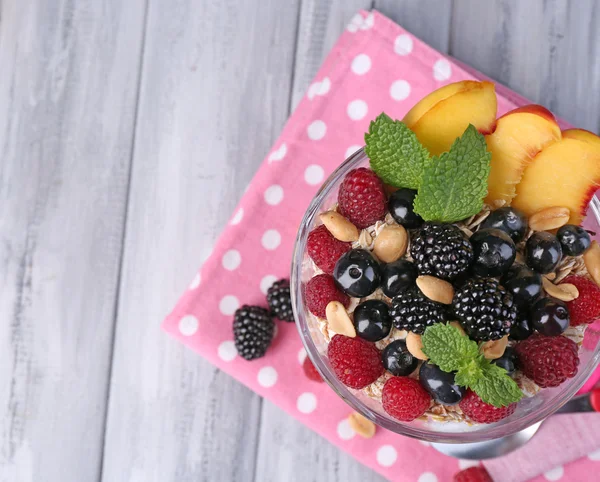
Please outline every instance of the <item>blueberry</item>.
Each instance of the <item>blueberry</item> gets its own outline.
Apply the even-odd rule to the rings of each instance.
[[[358,305],[354,311],[353,322],[358,336],[368,341],[375,342],[381,340],[389,335],[392,325],[392,321],[389,313],[388,306],[385,302],[378,300],[368,300]]]
[[[408,376],[418,367],[418,361],[408,350],[404,340],[395,340],[384,348],[382,355],[383,367],[395,376]]]
[[[550,233],[546,232],[535,232],[528,240],[526,244],[526,262],[529,267],[540,273],[544,274],[549,273],[555,270],[562,257],[562,250],[561,245],[557,237]]]
[[[428,362],[424,362],[421,366],[419,373],[419,380],[421,384],[430,394],[436,401],[445,405],[454,405],[460,402],[466,391],[464,387],[456,385],[455,380],[455,374],[451,372],[444,372],[439,367]]]
[[[399,295],[408,289],[414,286],[418,275],[416,266],[410,261],[401,259],[385,265],[381,268],[381,287],[384,294],[390,298],[392,298]]]
[[[495,364],[507,371],[508,375],[512,375],[515,371],[518,363],[518,359],[514,348],[510,347],[506,347],[504,354],[499,358],[492,361]]]
[[[522,313],[518,313],[517,318],[513,324],[511,328],[509,338],[513,340],[520,341],[524,340],[528,338],[532,335],[534,331],[528,312],[524,312]]]
[[[578,256],[584,253],[591,245],[591,238],[588,232],[579,226],[573,225],[565,225],[558,230],[557,235],[558,240],[560,241],[563,253],[569,256]]]
[[[333,275],[337,285],[347,294],[351,296],[360,298],[365,297],[371,294],[376,290],[380,283],[380,267],[378,263],[372,256],[370,252],[363,249],[352,249],[343,255],[337,262],[334,268]]]
[[[542,279],[540,274],[522,265],[514,264],[501,280],[501,283],[508,292],[512,295],[514,303],[520,308],[529,310],[534,302],[541,296],[542,290]]]
[[[509,235],[505,232],[499,229],[493,228],[488,228],[480,230],[471,236],[470,241],[473,247],[474,253],[474,261],[471,268],[474,273],[479,276],[490,277],[500,276],[507,272],[514,262],[516,255],[516,248],[515,244]]]
[[[569,312],[565,303],[561,301],[549,298],[542,298],[533,305],[531,313],[531,318],[532,326],[540,333],[547,336],[557,336],[563,333],[569,325],[570,317]]]
[[[388,203],[388,208],[392,216],[397,223],[408,229],[412,229],[420,227],[424,222],[423,218],[414,212],[413,204],[417,191],[409,189],[400,189],[391,194]]]
[[[528,223],[526,218],[522,212],[510,207],[503,207],[491,212],[491,213],[481,225],[482,229],[489,228],[499,229],[507,233],[512,239],[516,243],[520,242],[524,237],[528,228]]]

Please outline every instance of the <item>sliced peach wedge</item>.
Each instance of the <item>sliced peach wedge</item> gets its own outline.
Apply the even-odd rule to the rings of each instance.
[[[414,132],[421,143],[434,155],[438,155],[449,150],[453,142],[464,133],[469,124],[473,124],[479,131],[485,134],[493,132],[495,124],[497,108],[497,102],[494,84],[490,82],[464,81],[448,85],[431,93],[414,106],[404,117],[403,122]]]
[[[486,136],[486,141],[488,148],[492,155],[490,176],[488,182],[488,195],[485,201],[492,206],[509,205],[516,194],[516,186],[520,181],[525,169],[537,154],[546,146],[561,139],[560,129],[552,113],[542,106],[536,105],[528,105],[510,111],[497,119],[496,128],[494,132]]]
[[[600,138],[590,132],[577,129],[570,129],[562,133],[562,139],[547,146],[536,156],[525,170],[521,182],[518,184],[512,206],[522,211],[527,215],[531,215],[545,208],[558,206],[569,208],[571,215],[568,223],[575,224],[580,224],[584,217],[589,201],[595,192],[600,186]]]

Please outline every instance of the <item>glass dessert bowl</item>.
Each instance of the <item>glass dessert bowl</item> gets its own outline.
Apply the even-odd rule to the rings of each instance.
[[[392,378],[417,378],[424,361],[415,357],[413,369],[404,376],[395,376],[387,370],[373,382],[361,388],[351,388],[341,381],[328,356],[328,348],[334,336],[349,335],[325,315],[317,316],[307,307],[306,284],[314,277],[323,273],[311,257],[307,247],[309,234],[322,224],[324,219],[321,215],[337,209],[339,189],[348,174],[358,168],[369,167],[369,160],[363,148],[349,158],[328,178],[311,203],[300,226],[295,246],[291,280],[292,303],[299,331],[308,355],[319,372],[332,389],[354,409],[378,425],[394,432],[431,442],[452,443],[466,443],[484,441],[509,435],[522,430],[548,417],[578,392],[600,361],[600,321],[575,327],[561,326],[561,315],[552,310],[550,324],[544,324],[549,316],[538,316],[537,329],[544,337],[555,336],[566,337],[577,345],[579,362],[576,373],[572,373],[557,386],[541,388],[518,370],[514,376],[525,396],[513,405],[511,414],[494,423],[476,423],[463,413],[459,404],[447,404],[437,401],[434,394],[425,413],[410,421],[403,421],[389,414],[382,405],[382,387]],[[351,294],[354,287],[345,285],[340,279],[343,269],[338,266],[336,272],[336,286],[353,300],[346,307],[355,331],[350,335],[375,346],[380,353],[393,341],[407,338],[412,331],[394,326],[386,334],[380,335],[381,326],[360,326],[356,320],[352,321],[357,306],[370,299],[377,299],[393,306],[392,297],[382,295],[380,287],[369,295]],[[350,234],[353,250],[372,252],[377,238],[386,228],[399,226],[396,217],[388,212],[375,223],[358,227],[358,236]],[[490,359],[502,357],[507,341],[509,346],[517,345],[532,334],[507,333],[518,324],[518,316],[509,314],[511,322],[499,329],[505,332],[487,339],[476,336],[478,327],[458,319],[482,351],[485,344],[504,342],[499,355],[491,355]],[[564,282],[565,275],[584,275],[589,278],[581,255],[569,257],[564,253],[563,259],[548,270],[530,261],[547,279],[559,277]],[[594,195],[589,203],[582,226],[594,235],[600,231],[600,204]],[[481,212],[464,221],[450,222],[471,235],[484,229],[484,220],[492,209],[486,205]],[[529,223],[537,222],[555,233],[550,220],[556,213],[551,213],[546,216],[528,217]],[[557,293],[555,288],[547,286],[537,297],[555,300],[551,294],[568,299],[569,294]],[[452,311],[442,322],[447,323],[456,320],[455,312],[460,308],[446,300],[446,307]],[[493,267],[485,266],[493,271],[479,275],[500,280],[507,273],[494,272]],[[414,228],[408,219],[407,231],[411,244],[419,228]],[[401,258],[413,263],[410,249],[405,247]],[[450,279],[457,293],[461,289],[456,279]],[[374,260],[380,266],[387,264],[375,255]],[[335,232],[336,237],[344,239],[347,234]],[[487,262],[479,249],[479,261]],[[471,391],[463,388],[459,398]],[[528,320],[529,331],[537,331]],[[524,242],[516,244],[523,251]],[[535,209],[536,212],[548,212],[543,209]],[[525,265],[526,259],[516,259]],[[492,174],[495,161],[492,156]],[[474,269],[471,262],[469,274]],[[514,257],[507,263],[512,264]]]

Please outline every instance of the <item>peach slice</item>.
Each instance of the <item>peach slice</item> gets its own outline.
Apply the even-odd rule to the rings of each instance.
[[[494,130],[497,108],[497,102],[494,83],[488,82],[464,81],[446,86],[430,94],[413,107],[403,120],[411,130],[415,133],[422,144],[434,155],[438,155],[449,150],[453,142],[464,132],[468,125],[472,124],[482,133],[489,133]]]
[[[563,139],[549,145],[538,154],[525,170],[521,181],[517,187],[517,194],[511,205],[529,215],[549,207],[557,206],[569,208],[571,215],[568,223],[581,224],[591,197],[600,186],[600,139],[593,134],[586,131],[575,130],[563,131]]]
[[[488,195],[485,202],[493,206],[509,205],[516,194],[516,186],[520,181],[525,169],[536,155],[545,147],[561,138],[560,128],[551,112],[539,105],[528,105],[510,111],[497,120],[495,132],[486,136],[487,147],[492,154],[490,175],[488,179]]]

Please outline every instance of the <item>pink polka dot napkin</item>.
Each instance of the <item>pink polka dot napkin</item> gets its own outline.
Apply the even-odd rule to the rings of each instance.
[[[241,304],[265,304],[265,292],[274,280],[289,276],[294,239],[305,209],[323,181],[345,158],[361,146],[370,120],[383,111],[400,119],[416,101],[443,84],[478,77],[431,48],[377,12],[360,12],[353,19],[327,58],[311,86],[258,171],[210,256],[163,325],[164,330],[261,395],[269,399],[330,441],[393,481],[438,482],[451,481],[454,473],[470,463],[441,455],[427,444],[379,429],[373,439],[366,440],[355,434],[346,421],[351,410],[326,384],[312,382],[304,376],[301,364],[306,355],[294,324],[279,322],[275,341],[264,358],[248,362],[237,356],[232,337],[232,315]],[[562,465],[556,468],[550,450],[547,457],[536,458],[534,472],[530,468],[508,478],[491,464],[487,465],[498,481],[526,480],[547,470],[546,480],[592,481],[600,466],[598,451],[572,464],[567,462],[600,448],[600,437],[591,437],[587,446],[568,459],[558,459]],[[499,113],[506,112],[525,101],[499,87]],[[551,445],[558,432],[549,427],[538,440]],[[596,424],[596,432],[600,434],[600,423],[586,419],[588,426]],[[574,418],[561,416],[564,425]]]

